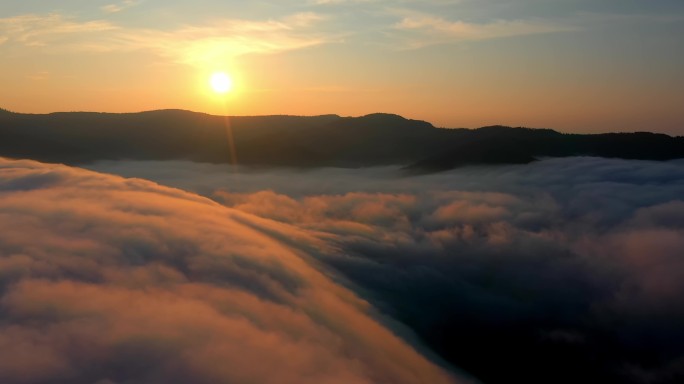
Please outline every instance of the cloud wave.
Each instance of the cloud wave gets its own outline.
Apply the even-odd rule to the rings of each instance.
[[[214,383],[218,382],[301,383],[452,383],[456,379],[428,361],[377,320],[370,305],[336,283],[313,265],[309,250],[324,250],[328,245],[295,228],[221,206],[205,198],[138,179],[125,179],[78,169],[29,161],[0,160],[0,343],[0,380],[4,383]],[[293,246],[270,233],[280,233],[297,240]]]
[[[186,162],[103,162],[93,167],[130,176],[141,176],[199,192],[235,209],[295,225],[331,247],[313,252],[321,262],[347,277],[349,286],[389,316],[409,326],[442,357],[487,383],[534,382],[574,383],[592,381],[607,383],[680,383],[684,378],[684,313],[680,304],[684,294],[684,198],[684,161],[656,162],[593,158],[545,159],[528,165],[465,167],[444,173],[406,177],[395,169],[251,170],[247,168],[227,175],[224,167]]]

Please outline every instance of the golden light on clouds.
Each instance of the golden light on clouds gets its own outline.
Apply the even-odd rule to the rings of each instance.
[[[184,382],[205,383],[337,383],[366,384],[376,382],[407,384],[422,382],[441,384],[466,383],[428,360],[376,317],[370,304],[319,270],[299,246],[285,245],[279,238],[296,239],[308,249],[324,249],[325,243],[304,231],[220,205],[206,198],[138,179],[127,179],[64,166],[0,159],[0,245],[3,256],[0,260],[2,276],[12,282],[1,294],[4,324],[0,329],[0,382],[10,384],[33,382],[91,382],[108,383],[128,381],[156,383]],[[24,190],[12,190],[13,182],[26,186]],[[42,243],[27,244],[38,237]],[[26,250],[15,255],[14,248]]]

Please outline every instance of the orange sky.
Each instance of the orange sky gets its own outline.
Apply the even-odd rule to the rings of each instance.
[[[359,115],[376,112],[390,112],[448,127],[475,127],[493,124],[542,127],[579,132],[649,130],[684,135],[684,81],[680,71],[684,64],[684,8],[680,2],[666,1],[638,7],[611,0],[600,6],[587,1],[577,1],[571,6],[534,7],[534,0],[480,2],[437,0],[419,2],[359,1],[264,2],[260,5],[206,0],[192,3],[171,1],[161,5],[143,1],[101,2],[66,1],[59,5],[41,2],[0,5],[1,107],[15,111],[36,113],[79,110],[121,112],[173,108],[234,115],[293,114],[309,115],[322,114]],[[214,71],[225,71],[233,77],[235,90],[222,97],[212,93],[207,80]]]

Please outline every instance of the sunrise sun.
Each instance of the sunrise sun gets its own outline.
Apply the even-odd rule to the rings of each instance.
[[[223,94],[231,91],[233,86],[232,80],[230,76],[224,72],[214,72],[211,76],[209,83],[214,92],[221,94]]]

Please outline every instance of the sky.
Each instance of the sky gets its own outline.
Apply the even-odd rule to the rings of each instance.
[[[684,3],[680,0],[322,0],[290,1],[148,0],[62,1],[25,0],[0,2],[0,108],[27,113],[72,111],[132,112],[155,109],[176,108],[224,115],[317,114],[362,115],[381,111],[430,122],[439,127],[476,127],[495,124],[553,128],[567,132],[652,131],[684,135]],[[227,72],[235,84],[231,92],[222,96],[212,91],[207,81],[214,72]]]

